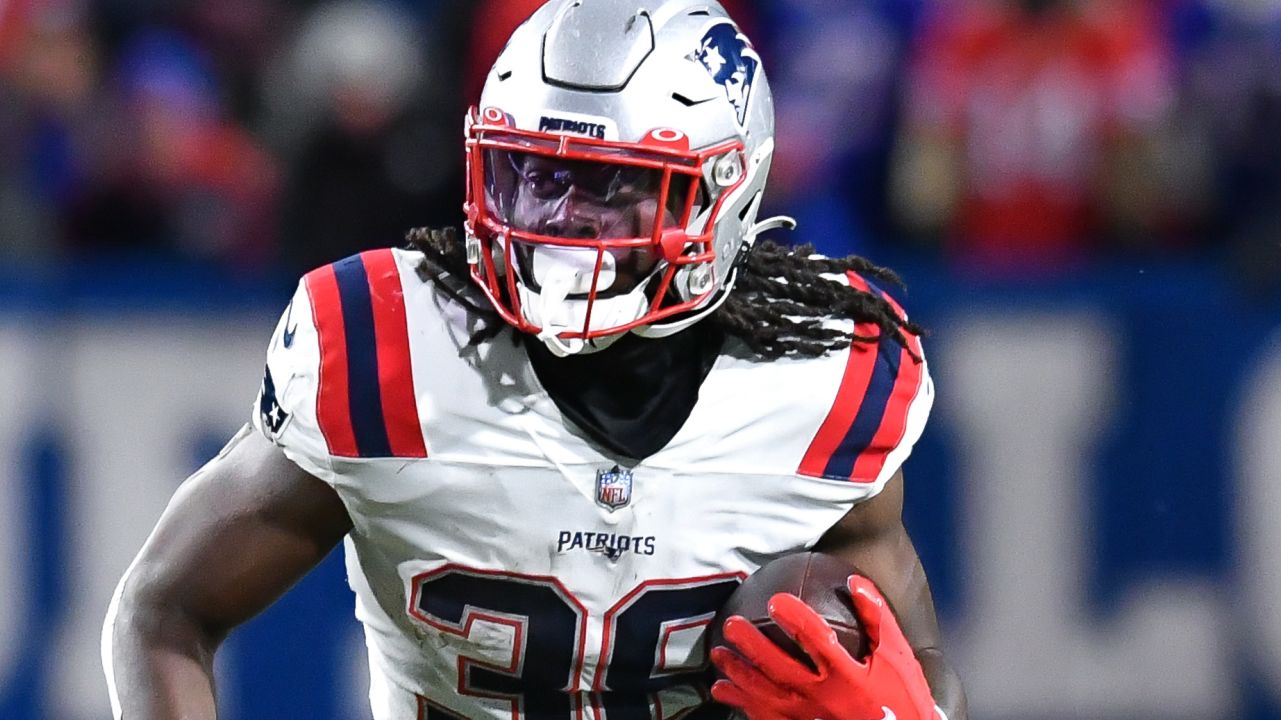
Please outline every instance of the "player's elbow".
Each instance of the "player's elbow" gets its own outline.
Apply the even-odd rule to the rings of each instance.
[[[123,717],[213,717],[212,712],[190,712],[188,701],[212,705],[213,658],[222,636],[197,619],[170,588],[174,585],[164,580],[164,574],[151,572],[145,563],[137,560],[121,580],[109,605],[102,634],[101,655],[114,717],[118,720]]]
[[[199,618],[161,568],[146,562],[136,562],[122,578],[111,603],[106,619],[104,637],[125,638],[144,645],[178,645],[197,646],[203,650],[212,651],[226,634],[223,630]]]

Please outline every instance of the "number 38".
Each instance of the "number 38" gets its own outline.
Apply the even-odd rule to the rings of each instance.
[[[701,667],[672,666],[667,663],[667,649],[675,633],[702,630],[742,580],[743,572],[695,578],[652,580],[637,585],[603,615],[604,630],[595,677],[589,695],[576,693],[584,670],[588,613],[582,603],[556,578],[449,565],[414,577],[409,612],[416,619],[442,631],[471,639],[478,621],[512,627],[512,642],[506,664],[469,657],[459,657],[459,694],[510,701],[513,720],[565,720],[582,717],[582,703],[589,702],[609,720],[652,720],[651,706],[657,710],[657,720],[673,713],[664,711],[659,691],[684,685],[706,698]],[[423,718],[443,720],[454,715],[424,700]]]

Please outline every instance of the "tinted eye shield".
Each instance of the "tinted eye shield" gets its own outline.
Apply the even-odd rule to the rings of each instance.
[[[574,190],[590,201],[603,205],[620,207],[650,199],[656,199],[662,179],[662,173],[654,169],[626,165],[560,160],[525,153],[505,152],[506,156],[521,188],[539,200],[554,200],[562,198]]]
[[[649,296],[658,288],[648,283],[658,269],[665,237],[682,252],[689,244],[684,229],[699,210],[694,177],[657,168],[600,160],[574,160],[521,151],[486,149],[485,154],[485,212],[480,220],[490,228],[504,250],[510,249],[512,263],[522,283],[534,292],[542,292],[552,267],[570,273],[565,296],[569,300],[606,299],[631,292],[646,283]]]
[[[484,198],[479,219],[518,233],[528,233],[523,239],[550,242],[580,239],[618,242],[647,237],[656,244],[664,230],[689,227],[690,221],[704,209],[706,194],[702,186],[702,169],[690,161],[675,163],[669,159],[614,153],[593,153],[589,156],[567,157],[551,153],[554,149],[536,144],[487,141],[482,150],[470,158],[484,169],[472,198]],[[619,222],[616,215],[610,217],[614,227],[601,227],[589,232],[564,228],[548,222],[557,201],[569,198],[586,204],[585,210],[632,211],[638,215],[629,227]]]

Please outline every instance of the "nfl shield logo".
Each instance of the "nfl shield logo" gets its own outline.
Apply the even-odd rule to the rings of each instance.
[[[630,502],[632,492],[633,476],[631,470],[624,470],[616,465],[609,471],[601,470],[597,472],[596,489],[596,499],[599,504],[611,510],[615,510],[624,506]]]

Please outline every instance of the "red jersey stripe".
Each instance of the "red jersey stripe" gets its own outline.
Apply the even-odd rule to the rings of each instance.
[[[333,266],[325,266],[306,275],[305,280],[311,303],[313,319],[319,339],[320,364],[316,406],[318,424],[331,455],[343,457],[358,457],[359,453],[351,420],[348,380],[348,366],[345,329],[339,289]]]
[[[362,255],[368,278],[377,348],[377,359],[381,402],[387,435],[392,453],[397,457],[426,458],[427,450],[417,408],[417,396],[414,386],[404,296],[398,267],[391,249],[368,251]]]
[[[832,407],[806,452],[798,470],[799,474],[814,477],[824,477],[826,468],[854,421],[871,379],[878,355],[878,346],[874,343],[855,342],[849,347],[847,364]],[[855,326],[856,334],[866,337],[879,336],[879,329],[875,324],[863,323]],[[847,274],[852,287],[865,292],[871,291],[865,281],[853,272]]]
[[[799,474],[815,477],[824,477],[826,468],[853,424],[871,379],[878,355],[878,348],[876,344],[856,342],[850,346],[848,359],[834,403],[807,451],[798,470]],[[861,324],[855,327],[857,333],[864,336],[874,336],[879,333],[879,328],[872,324]]]

